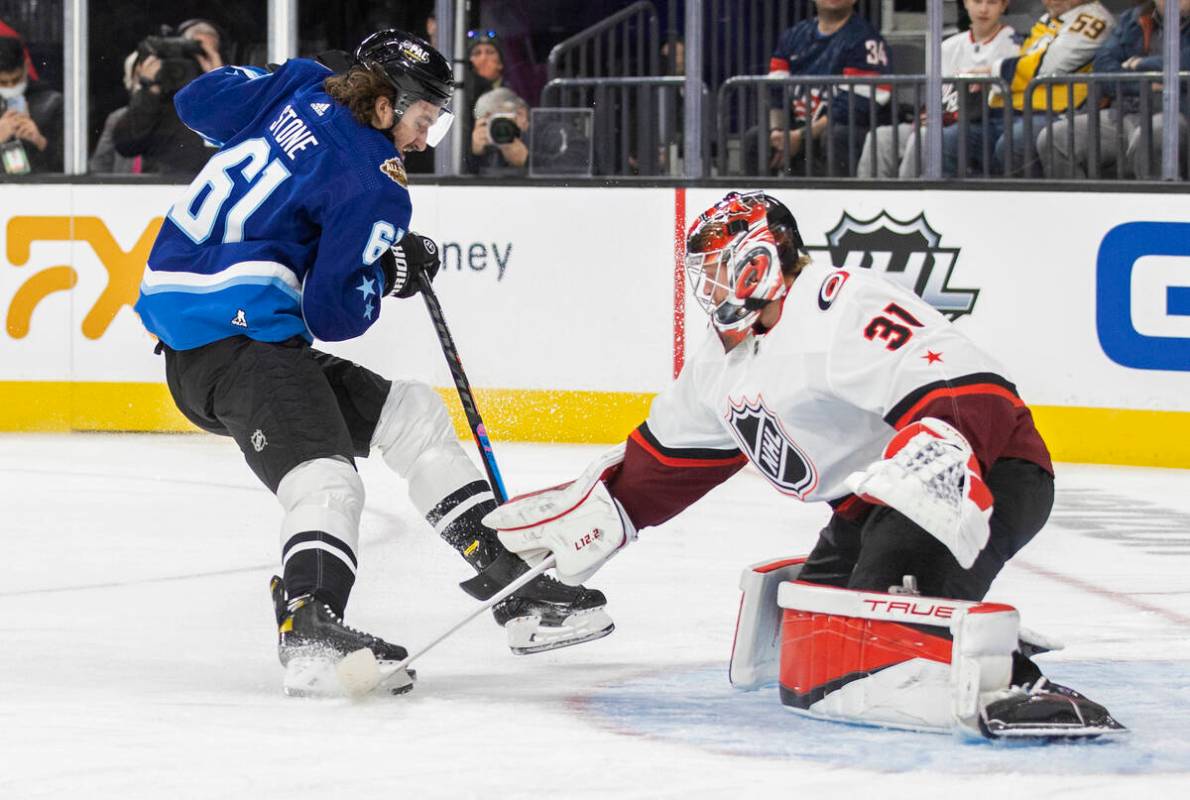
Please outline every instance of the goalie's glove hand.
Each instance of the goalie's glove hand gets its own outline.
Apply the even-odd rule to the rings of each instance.
[[[961,566],[969,569],[989,538],[993,496],[982,478],[979,465],[968,442],[955,428],[936,418],[926,417],[905,427],[892,438],[884,450],[883,459],[872,464],[864,471],[851,474],[846,480],[848,487],[862,499],[894,508],[946,545]]]
[[[574,586],[580,585],[592,576],[609,558],[636,538],[635,527],[617,500],[611,496],[601,476],[612,466],[608,459],[623,459],[622,447],[596,462],[574,482],[515,498],[484,516],[483,524],[495,529],[502,544],[530,564],[535,564],[552,552],[556,557],[556,575],[561,582]]]
[[[397,243],[384,252],[380,259],[385,278],[384,295],[391,294],[399,298],[411,297],[419,291],[418,275],[424,275],[428,283],[432,282],[441,266],[439,249],[433,240],[416,232],[410,231]]]

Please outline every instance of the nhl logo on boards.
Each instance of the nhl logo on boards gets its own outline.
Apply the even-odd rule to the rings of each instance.
[[[729,399],[731,406],[727,419],[730,429],[744,453],[757,468],[779,491],[802,499],[818,485],[818,475],[814,465],[785,432],[778,418],[765,405],[762,397],[758,395],[755,401]]]
[[[393,157],[379,164],[379,170],[395,182],[404,187],[408,186],[407,175],[403,163],[399,157]]]
[[[845,211],[834,228],[826,233],[827,245],[806,246],[811,253],[828,253],[833,267],[854,270],[862,268],[879,272],[888,279],[921,296],[925,301],[952,320],[972,312],[979,293],[978,289],[955,288],[948,285],[960,252],[959,248],[940,246],[941,234],[930,226],[923,213],[907,221],[898,220],[885,211],[868,220],[857,219]]]

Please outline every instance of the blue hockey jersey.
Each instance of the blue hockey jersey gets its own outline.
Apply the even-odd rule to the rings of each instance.
[[[189,349],[239,334],[263,341],[279,341],[298,336],[336,342],[358,336],[377,320],[384,281],[378,257],[408,230],[411,208],[403,164],[390,138],[378,130],[363,126],[322,90],[322,81],[332,73],[318,62],[294,58],[272,73],[249,67],[225,67],[202,76],[180,90],[174,100],[181,121],[220,148],[169,211],[149,257],[136,308],[146,328],[173,349]]]
[[[872,77],[888,74],[890,69],[885,41],[870,23],[856,12],[840,29],[829,35],[824,35],[819,31],[817,17],[807,18],[782,33],[771,57],[769,73],[814,76],[839,75],[861,77]],[[835,94],[829,110],[822,107],[828,95],[824,86],[797,87],[793,101],[795,120],[811,121],[827,111],[835,124],[847,125],[853,94],[845,88]],[[866,99],[855,103],[855,113],[858,123],[866,127],[874,123],[868,117],[869,105]],[[884,107],[890,98],[889,87],[881,84],[876,91],[877,106]],[[854,94],[862,98],[869,97],[871,87],[862,85],[855,88]]]

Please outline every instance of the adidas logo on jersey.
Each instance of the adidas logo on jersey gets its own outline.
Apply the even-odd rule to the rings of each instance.
[[[310,106],[313,111],[320,117],[324,115],[330,108],[330,103],[312,103]]]
[[[244,309],[237,309],[236,316],[232,319],[230,324],[238,327],[247,328],[248,326]]]

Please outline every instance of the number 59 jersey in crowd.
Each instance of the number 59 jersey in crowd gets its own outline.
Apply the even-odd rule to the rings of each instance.
[[[239,334],[271,343],[296,337],[337,341],[359,336],[378,318],[384,279],[378,257],[409,228],[411,206],[402,162],[389,135],[355,121],[348,109],[323,92],[322,82],[333,73],[315,61],[294,58],[272,73],[249,67],[225,67],[202,76],[179,91],[174,101],[181,120],[219,149],[169,211],[149,258],[136,308],[146,328],[174,350],[190,349]]]
[[[866,270],[841,270],[812,264],[803,271],[786,296],[780,320],[766,335],[751,335],[726,354],[714,333],[685,366],[679,378],[654,400],[647,422],[629,436],[629,464],[637,448],[664,466],[698,468],[749,460],[778,491],[805,501],[836,500],[849,494],[843,479],[879,459],[894,431],[925,415],[941,418],[965,433],[985,470],[999,458],[1023,458],[1052,471],[1049,457],[1026,406],[1001,368],[942,315],[913,294]],[[636,509],[645,519],[637,520],[631,507],[628,512],[638,524],[654,524],[650,509]],[[734,469],[720,472],[724,480]]]

